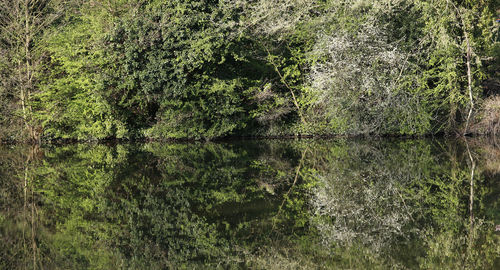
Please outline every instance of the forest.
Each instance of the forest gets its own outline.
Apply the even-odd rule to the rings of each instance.
[[[148,139],[152,140],[175,139],[209,140],[228,137],[307,136],[420,136],[434,134],[495,134],[500,132],[500,45],[499,29],[500,3],[496,0],[145,0],[0,0],[0,140],[34,142],[63,140]]]

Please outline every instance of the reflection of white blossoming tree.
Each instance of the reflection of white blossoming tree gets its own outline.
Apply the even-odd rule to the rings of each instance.
[[[457,263],[466,265],[472,269],[485,269],[487,265],[492,265],[499,249],[493,248],[500,239],[494,235],[494,225],[490,217],[484,216],[484,201],[487,190],[486,174],[491,172],[484,173],[482,163],[473,153],[479,149],[469,151],[468,145],[459,143],[432,146],[427,141],[417,141],[393,143],[372,142],[366,144],[353,141],[335,144],[327,149],[319,147],[310,147],[320,154],[321,159],[308,160],[306,166],[314,165],[312,176],[318,184],[313,188],[310,199],[312,211],[311,224],[318,232],[321,245],[330,248],[340,256],[357,256],[361,254],[375,260],[383,260],[393,265],[407,265],[407,260],[412,260],[414,265],[427,269],[442,268],[453,269],[458,267]],[[471,181],[475,182],[473,190],[471,186]],[[474,171],[476,162],[479,166]]]
[[[387,247],[394,243],[395,239],[408,237],[408,228],[415,210],[407,205],[402,193],[404,188],[418,179],[418,171],[413,166],[412,161],[405,162],[406,166],[397,167],[394,158],[401,160],[401,156],[388,157],[386,152],[363,145],[351,147],[349,156],[335,157],[330,160],[330,169],[318,175],[319,185],[315,190],[312,199],[312,206],[318,219],[314,222],[322,237],[324,244],[328,246],[357,242],[370,246],[377,251]]]

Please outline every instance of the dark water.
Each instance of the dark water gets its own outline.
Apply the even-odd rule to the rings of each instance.
[[[87,144],[42,147],[0,146],[0,269],[296,269],[500,269],[500,234],[494,230],[500,222],[500,147],[485,139],[463,141],[429,140],[380,140],[280,141],[243,141],[226,143],[93,145]]]

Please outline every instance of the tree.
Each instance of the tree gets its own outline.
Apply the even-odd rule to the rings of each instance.
[[[246,58],[239,58],[242,48],[232,36],[236,26],[230,23],[232,10],[223,10],[219,4],[212,1],[189,1],[180,0],[167,2],[155,1],[143,4],[123,16],[106,38],[106,56],[115,64],[109,65],[102,77],[103,93],[107,101],[119,115],[123,116],[128,129],[136,131],[135,136],[145,136],[159,138],[213,138],[232,134],[246,127],[252,105],[248,93],[256,82],[257,72],[251,72],[254,67],[245,65]]]
[[[467,133],[470,120],[474,107],[474,100],[478,99],[481,91],[480,85],[486,78],[485,67],[483,62],[490,48],[493,44],[492,32],[493,16],[489,1],[469,1],[435,0],[433,1],[414,1],[415,10],[419,13],[423,32],[418,44],[419,52],[418,63],[422,69],[419,91],[431,101],[430,106],[437,120],[434,124],[433,130],[449,132],[458,128],[458,123],[465,122],[465,126],[460,133]]]
[[[104,41],[105,37],[124,10],[128,10],[133,5],[126,2],[119,5],[114,1],[94,1],[68,7],[69,11],[62,21],[50,34],[45,36],[42,40],[45,52],[48,56],[43,71],[40,75],[38,87],[41,91],[34,96],[36,101],[33,105],[36,110],[35,117],[43,128],[45,139],[68,139],[91,140],[110,138],[123,138],[128,136],[130,132],[122,121],[123,116],[115,112],[110,104],[106,101],[100,76],[114,65],[106,55],[107,51]]]
[[[42,48],[38,42],[41,37],[48,28],[59,18],[63,11],[63,2],[56,0],[2,0],[0,3],[0,27],[1,31],[0,40],[0,45],[5,54],[3,59],[3,66],[10,71],[2,74],[2,80],[8,81],[3,85],[7,87],[7,91],[12,91],[17,88],[15,102],[19,103],[24,129],[28,134],[28,139],[35,141],[39,140],[42,132],[39,125],[33,118],[32,98],[37,89],[38,73],[43,63],[45,55]]]
[[[272,1],[256,0],[258,1],[241,2],[236,0],[235,5],[241,7],[243,16],[241,23],[241,31],[245,32],[252,36],[261,52],[261,57],[272,67],[274,74],[268,79],[272,82],[265,85],[263,92],[274,92],[274,96],[284,96],[286,103],[278,102],[280,106],[277,111],[295,112],[298,116],[302,125],[307,127],[307,122],[304,115],[301,97],[303,90],[304,77],[301,65],[304,65],[303,56],[301,50],[307,42],[299,36],[304,33],[296,34],[301,31],[300,27],[313,19],[312,13],[319,5],[319,1],[301,0]],[[273,111],[263,111],[265,115],[274,115]],[[286,108],[291,106],[293,110]]]
[[[398,27],[398,20],[404,16],[411,18],[407,1],[377,1],[371,3],[353,0],[346,3],[328,2],[325,13],[319,21],[322,29],[318,31],[316,43],[308,55],[311,60],[310,78],[312,101],[311,110],[318,126],[326,125],[324,132],[330,133],[365,134],[422,134],[429,131],[429,123],[431,116],[424,106],[422,97],[415,93],[416,83],[413,73],[415,68],[411,61],[415,54],[407,49],[407,41],[393,29]]]

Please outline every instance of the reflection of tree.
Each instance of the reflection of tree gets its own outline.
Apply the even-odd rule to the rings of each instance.
[[[448,149],[438,144],[431,144],[425,141],[409,141],[394,143],[371,143],[339,142],[328,148],[314,147],[322,161],[312,161],[318,169],[313,177],[320,181],[311,198],[311,202],[315,215],[313,223],[318,230],[323,244],[334,249],[341,258],[351,257],[355,254],[370,257],[372,262],[380,260],[391,265],[409,265],[429,267],[452,265],[445,262],[465,261],[473,268],[491,265],[492,261],[483,261],[475,266],[481,258],[492,257],[497,251],[489,244],[496,238],[492,235],[491,224],[481,219],[481,202],[485,192],[485,187],[480,185],[483,179],[470,160],[465,148],[460,145]],[[443,245],[447,247],[446,252],[438,252]],[[471,173],[475,174],[472,182]],[[476,186],[471,189],[473,182]],[[353,248],[358,250],[353,253]]]
[[[4,258],[0,264],[0,268],[28,268],[37,269],[42,259],[40,255],[39,244],[37,240],[39,232],[38,227],[38,205],[39,201],[32,188],[32,169],[39,160],[40,152],[37,146],[31,147],[16,147],[17,154],[9,153],[0,157],[0,176],[1,180],[0,189],[1,196],[0,205],[0,257]],[[4,152],[2,148],[0,152]]]
[[[498,236],[494,235],[489,221],[497,215],[484,202],[500,190],[490,178],[495,175],[488,168],[486,150],[470,142],[470,151],[475,163],[473,198],[474,226],[470,227],[470,159],[463,144],[440,144],[422,140],[390,141],[373,142],[353,141],[324,141],[252,142],[215,144],[73,145],[46,148],[42,151],[0,149],[0,256],[0,268],[47,268],[110,269],[129,268],[133,269],[198,268],[239,265],[258,269],[331,268],[374,268],[382,266],[436,268],[453,268],[461,261],[470,268],[489,268],[498,254]]]
[[[225,249],[221,246],[225,242],[220,240],[214,226],[206,222],[204,218],[191,212],[190,194],[180,188],[164,186],[160,184],[152,188],[137,191],[132,200],[125,200],[111,205],[116,217],[122,222],[123,229],[115,233],[117,238],[113,245],[117,247],[125,260],[127,267],[138,268],[154,268],[175,267],[178,263],[193,260],[206,260],[212,257],[220,257]]]
[[[315,188],[311,203],[316,215],[314,223],[320,234],[323,244],[329,247],[359,245],[382,257],[387,256],[393,247],[407,244],[415,235],[418,231],[412,224],[414,215],[417,210],[405,196],[404,189],[410,186],[430,172],[435,161],[426,142],[416,141],[397,144],[377,142],[368,144],[351,142],[339,142],[332,144],[327,148],[314,147],[320,151],[315,154],[323,160],[315,163],[320,166],[316,175],[312,175],[319,180],[319,186]]]
[[[291,182],[294,169],[290,162],[290,155],[294,152],[285,144],[273,146],[259,143],[251,145],[225,144],[178,144],[166,145],[154,144],[142,146],[122,145],[113,146],[97,145],[70,145],[45,149],[45,157],[36,163],[25,164],[25,158],[12,154],[18,161],[17,169],[13,172],[5,171],[10,186],[17,181],[17,193],[8,185],[0,190],[13,193],[1,198],[2,204],[15,200],[19,212],[23,213],[23,188],[26,169],[29,168],[30,186],[36,199],[38,217],[36,243],[39,247],[40,266],[49,266],[106,269],[118,268],[117,263],[133,268],[154,268],[177,267],[187,262],[196,264],[219,263],[225,258],[234,263],[243,250],[252,249],[257,238],[264,240],[267,234],[260,233],[270,229],[271,208],[275,207],[274,201],[278,194],[269,192],[262,184],[276,187],[276,192],[280,192]],[[7,240],[1,251],[14,250],[19,259],[31,258],[27,252],[19,253],[18,249],[22,248],[22,231],[11,232],[18,246]],[[20,265],[13,257],[4,256],[10,265]],[[11,217],[2,210],[2,219],[11,222]],[[278,155],[289,152],[285,159]],[[247,238],[252,234],[259,236],[252,239]],[[5,168],[15,161],[8,160]],[[2,223],[2,228],[8,230],[6,223]]]
[[[477,153],[485,153],[490,146],[486,144],[478,144],[465,140],[457,145],[449,146],[449,155],[453,155],[450,171],[442,173],[440,182],[444,183],[436,190],[425,197],[424,204],[428,210],[423,213],[433,217],[434,227],[427,228],[424,240],[426,244],[427,252],[426,256],[419,259],[421,267],[432,269],[438,268],[443,269],[497,269],[500,262],[500,239],[494,232],[494,224],[488,215],[494,205],[488,205],[487,198],[491,192],[491,180],[496,178],[489,177],[488,169],[483,158]],[[430,183],[424,180],[423,186]]]
[[[492,187],[486,196],[484,204],[491,206],[485,209],[487,217],[495,222],[495,224],[500,224],[500,181],[497,180],[500,179],[500,144],[494,139],[484,138],[482,139],[475,139],[470,142],[472,148],[477,149],[478,157],[477,155],[478,166],[481,171],[481,174],[485,176],[486,183],[485,184]]]
[[[20,152],[0,151],[0,163],[7,168],[2,175],[3,184],[14,186],[19,186],[21,190],[12,189],[10,193],[0,199],[2,205],[7,202],[0,210],[0,215],[5,213],[9,216],[0,225],[1,235],[10,239],[5,246],[0,247],[1,255],[10,252],[12,256],[1,256],[8,269],[32,269],[77,268],[82,269],[97,265],[101,261],[107,260],[107,251],[100,250],[95,237],[85,234],[99,231],[95,227],[100,224],[85,219],[91,211],[83,207],[90,207],[88,188],[83,185],[82,177],[75,177],[72,173],[84,175],[92,170],[93,163],[89,160],[87,168],[81,163],[75,161],[82,157],[75,154],[67,148],[62,147],[55,151],[51,149],[45,149],[43,158],[38,148],[24,150]],[[86,179],[91,182],[100,180],[88,174]],[[22,164],[17,163],[17,159],[26,159]],[[60,156],[62,151],[66,156]]]

